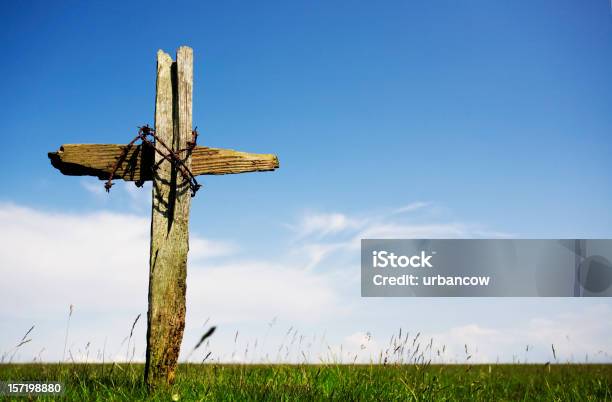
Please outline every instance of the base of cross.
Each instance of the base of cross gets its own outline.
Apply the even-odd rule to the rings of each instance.
[[[110,188],[110,179],[121,179],[139,184],[152,180],[152,210],[146,360],[144,377],[150,388],[171,384],[174,380],[185,325],[187,256],[189,245],[188,222],[193,185],[188,178],[200,175],[219,175],[274,170],[279,167],[278,157],[270,154],[256,154],[194,145],[192,135],[193,52],[191,48],[183,46],[178,49],[175,61],[167,54],[160,50],[157,55],[157,69],[154,141],[145,141],[141,144],[65,144],[56,152],[48,153],[52,165],[65,175],[94,176],[108,181],[106,189]]]

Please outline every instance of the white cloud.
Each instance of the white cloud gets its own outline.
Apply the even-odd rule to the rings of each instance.
[[[325,277],[289,266],[257,261],[235,261],[206,268],[194,267],[188,272],[188,299],[193,314],[203,317],[212,314],[223,322],[264,322],[272,316],[292,317],[295,322],[314,322],[323,316],[329,316],[341,311],[338,298],[331,285]]]
[[[295,248],[294,252],[301,252],[306,261],[305,266],[310,269],[320,266],[329,258],[350,254],[355,256],[355,250],[359,249],[361,239],[374,238],[484,238],[510,237],[509,234],[486,229],[479,225],[450,221],[445,217],[436,216],[439,208],[431,207],[432,203],[420,202],[413,202],[399,208],[367,214],[362,216],[348,216],[340,212],[328,213],[310,212],[302,217],[297,223],[286,225],[292,230],[296,237]],[[423,218],[417,212],[427,216],[427,221],[423,223]]]
[[[450,327],[444,331],[408,333],[402,331],[401,340],[397,329],[392,333],[379,333],[375,335],[360,331],[343,338],[341,343],[336,343],[320,351],[321,359],[325,361],[359,362],[363,363],[378,362],[387,358],[390,363],[400,362],[409,363],[416,361],[438,363],[492,363],[497,362],[542,363],[549,361],[563,363],[612,362],[612,345],[608,336],[612,330],[612,324],[608,318],[612,313],[612,307],[607,303],[586,306],[581,313],[559,313],[546,317],[536,317],[523,321],[519,325],[492,327],[479,322],[486,320],[486,316],[464,325]],[[551,351],[554,344],[556,359]]]
[[[591,362],[598,361],[610,362],[612,356],[608,353],[612,352],[609,335],[612,331],[612,323],[606,318],[612,315],[612,307],[606,304],[586,306],[581,313],[560,313],[547,317],[535,317],[525,321],[522,325],[508,328],[493,328],[476,323],[451,328],[447,331],[431,334],[437,346],[446,345],[446,353],[442,360],[448,361],[464,362],[469,354],[471,362],[510,361],[535,362],[556,361],[551,350],[554,344],[558,362],[584,362],[588,354]],[[468,352],[465,352],[466,344]]]
[[[229,256],[238,252],[238,247],[233,243],[226,241],[219,241],[206,239],[192,235],[190,235],[189,248],[189,261],[194,262],[203,259]]]
[[[311,213],[291,226],[297,235],[285,245],[270,245],[278,250],[274,258],[242,257],[236,243],[217,239],[206,239],[191,233],[187,291],[187,325],[183,356],[195,342],[207,317],[220,328],[209,345],[215,359],[253,361],[267,360],[316,361],[340,358],[344,361],[377,361],[390,336],[389,308],[395,306],[398,318],[405,316],[406,300],[365,301],[359,297],[359,239],[363,237],[477,237],[484,234],[495,235],[479,225],[460,223],[436,218],[423,202],[384,212],[354,217],[340,213]],[[42,359],[53,360],[62,356],[68,306],[74,304],[68,347],[76,359],[100,360],[104,348],[107,361],[110,355],[123,360],[133,352],[136,360],[142,360],[145,342],[150,221],[148,217],[132,214],[103,212],[86,214],[49,212],[0,203],[0,292],[1,296],[0,313],[3,329],[0,333],[0,351],[10,351],[31,324],[36,324],[32,339],[18,355],[27,360],[45,348]],[[442,361],[464,361],[469,354],[471,361],[519,360],[545,361],[550,359],[550,344],[555,343],[560,359],[580,359],[588,353],[592,360],[609,360],[611,323],[606,319],[612,312],[610,305],[603,304],[576,312],[539,316],[531,314],[524,321],[509,328],[488,323],[486,315],[477,316],[464,307],[464,323],[428,332],[434,340],[431,355],[446,345]],[[275,315],[289,325],[303,328],[302,332],[274,328],[267,324]],[[124,340],[137,313],[144,314],[137,326],[129,351]],[[410,324],[427,331],[429,323],[420,321]],[[235,344],[233,331],[247,332]],[[374,336],[359,328],[378,328]],[[427,214],[428,222],[421,221],[420,213]],[[422,334],[421,343],[430,339]],[[522,353],[528,343],[529,353]],[[363,307],[370,310],[366,318]]]
[[[398,214],[410,212],[413,212],[424,208],[430,206],[430,203],[424,202],[414,202],[406,205],[402,207],[396,209],[391,213],[396,214]]]
[[[0,204],[0,275],[3,279],[0,283],[0,316],[2,320],[15,319],[36,323],[54,317],[57,321],[53,327],[37,327],[37,331],[57,331],[55,345],[60,344],[67,308],[71,303],[76,307],[71,332],[87,338],[93,333],[109,335],[117,345],[138,312],[146,315],[147,305],[150,222],[148,218],[136,215],[105,212],[78,214],[46,212],[9,204]],[[231,242],[207,239],[191,234],[188,276],[188,312],[190,316],[200,318],[214,315],[217,323],[229,323],[268,320],[272,314],[294,317],[296,321],[311,321],[338,311],[330,306],[340,304],[329,282],[322,277],[296,267],[255,260],[236,260],[237,247]],[[10,348],[20,329],[13,329],[14,336],[10,339],[7,331],[0,335],[0,350]]]
[[[382,222],[373,224],[363,229],[358,235],[359,238],[446,238],[469,237],[474,235],[474,231],[465,225],[454,223],[424,224],[398,224],[386,222]]]
[[[299,237],[314,236],[322,237],[331,234],[342,232],[342,231],[360,226],[360,222],[354,219],[352,219],[341,213],[308,213],[301,218],[297,225],[290,225],[291,228],[297,233]]]

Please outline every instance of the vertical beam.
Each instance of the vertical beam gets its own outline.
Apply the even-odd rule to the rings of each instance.
[[[188,247],[188,222],[191,195],[188,184],[173,165],[156,153],[155,162],[161,164],[153,175],[151,239],[146,362],[145,369],[145,381],[151,387],[162,384],[171,384],[174,380],[185,323],[186,270]],[[184,149],[191,135],[192,123],[192,93],[193,69],[192,49],[182,46],[177,53],[177,62],[173,63],[171,57],[160,50],[158,53],[155,122],[156,135],[166,144],[175,150]],[[190,166],[190,156],[185,153],[181,156],[186,158],[185,165]],[[167,153],[159,143],[155,146],[163,153]]]

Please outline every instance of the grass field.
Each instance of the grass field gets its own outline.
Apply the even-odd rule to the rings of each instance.
[[[578,364],[556,365],[271,365],[180,364],[175,386],[148,394],[142,380],[143,365],[81,364],[0,364],[0,380],[38,380],[63,381],[65,388],[63,399],[79,401],[126,400],[237,400],[319,400],[323,399],[344,400],[574,400],[612,401],[612,365]],[[47,397],[40,400],[57,400],[59,397]],[[28,397],[20,396],[12,400],[27,400]]]

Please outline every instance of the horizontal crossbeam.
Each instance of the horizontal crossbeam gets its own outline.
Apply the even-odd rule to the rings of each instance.
[[[122,156],[127,145],[115,144],[65,144],[60,147],[59,151],[47,153],[52,165],[65,175],[80,176],[96,176],[103,180],[108,179],[115,163]],[[270,154],[254,154],[227,149],[211,148],[197,145],[192,151],[191,164],[191,172],[195,175],[220,175],[275,170],[280,166],[277,156]],[[152,179],[152,169],[154,162],[154,150],[148,145],[134,145],[129,147],[125,157],[120,163],[114,175],[115,178],[130,181],[144,181]]]

